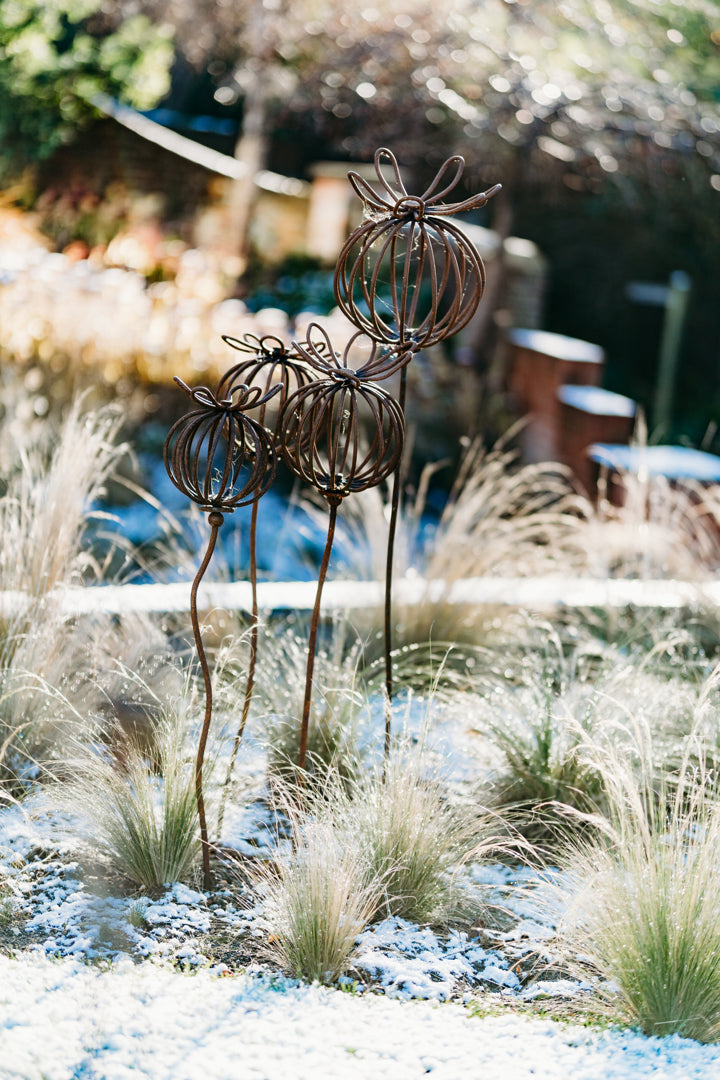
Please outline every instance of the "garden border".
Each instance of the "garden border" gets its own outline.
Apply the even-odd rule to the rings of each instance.
[[[418,575],[397,580],[393,590],[395,603],[411,605],[428,601],[475,605],[487,604],[546,610],[561,608],[629,607],[675,609],[681,608],[720,607],[720,582],[692,582],[661,579],[657,580],[576,578],[509,578],[503,577],[458,579],[448,586],[444,580],[427,581]],[[115,614],[186,612],[188,581],[167,584],[135,584],[70,587],[48,594],[47,603],[57,602],[61,613],[71,616],[99,612]],[[322,612],[380,607],[384,600],[384,581],[337,580],[327,582],[322,599]],[[314,605],[316,586],[315,582],[263,582],[258,585],[258,607],[265,611],[310,611]],[[198,608],[203,611],[221,609],[250,612],[252,608],[251,582],[202,582],[198,594]],[[33,597],[18,591],[0,592],[0,617],[21,613],[32,601]]]

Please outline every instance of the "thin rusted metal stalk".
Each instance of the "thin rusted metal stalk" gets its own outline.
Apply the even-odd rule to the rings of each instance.
[[[305,767],[314,670],[322,591],[327,573],[332,549],[338,507],[341,501],[340,497],[327,496],[330,508],[327,537],[319,574],[315,602],[312,614],[308,644],[308,654],[305,689],[300,734],[300,743],[298,759],[298,769],[300,778]]]
[[[252,616],[248,670],[241,718],[234,740],[227,772],[223,785],[218,816],[217,835],[221,839],[224,816],[231,778],[248,717],[254,689],[255,674],[258,642],[259,614],[257,587],[257,565],[256,546],[259,500],[254,500],[252,507],[249,541],[250,551],[250,578],[252,601]]]
[[[385,681],[386,692],[384,762],[387,762],[390,751],[391,736],[393,681],[392,672],[392,586],[395,538],[399,513],[402,463],[400,459],[394,472],[391,502],[391,513],[389,525],[386,567],[384,625]],[[406,393],[407,370],[404,366],[401,370],[398,404],[404,416]]]
[[[206,552],[192,585],[190,603],[191,622],[199,661],[202,671],[205,688],[206,705],[202,730],[198,746],[195,771],[196,796],[200,826],[204,888],[208,892],[212,886],[208,837],[203,793],[202,778],[203,764],[212,713],[212,682],[199,625],[197,602],[198,588],[211,560],[216,543],[219,529],[224,520],[223,515],[216,511],[209,513],[208,521],[211,526],[211,532]]]

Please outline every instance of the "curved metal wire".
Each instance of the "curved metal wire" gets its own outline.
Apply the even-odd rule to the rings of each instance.
[[[258,387],[264,396],[276,386],[281,386],[275,406],[281,408],[293,385],[299,386],[310,380],[311,376],[299,355],[279,338],[273,335],[256,336],[248,333],[241,339],[222,334],[222,338],[232,349],[250,354],[226,371],[217,385],[216,394],[223,397],[231,397],[238,386]],[[263,405],[260,422],[264,423],[265,410]]]
[[[205,708],[195,765],[195,785],[201,841],[201,848],[204,888],[208,892],[212,885],[210,866],[210,849],[205,810],[203,790],[203,770],[204,756],[211,722],[213,702],[212,682],[199,624],[197,597],[199,586],[210,563],[216,544],[219,529],[225,519],[219,511],[211,511],[208,520],[211,527],[211,533],[205,554],[192,584],[190,609],[192,630],[203,678],[205,693]]]
[[[320,324],[310,323],[307,329],[307,340],[303,343],[294,343],[294,347],[309,369],[323,375],[338,379],[338,372],[351,372],[361,380],[383,381],[405,367],[412,359],[413,351],[408,349],[390,348],[385,347],[380,351],[380,343],[360,329],[350,338],[341,354],[335,352],[326,330]],[[360,350],[361,343],[367,355],[358,367],[356,359],[352,368],[350,362]]]
[[[374,370],[373,361],[356,371],[348,366],[349,344],[340,360],[333,352],[331,360],[316,350],[310,335],[307,343],[295,346],[309,364],[324,375],[295,392],[287,401],[279,417],[279,427],[282,432],[280,452],[284,461],[293,473],[308,482],[324,495],[343,497],[378,484],[394,471],[401,458],[405,428],[403,415],[395,399],[366,373]],[[318,330],[329,340],[320,327],[312,326]]]
[[[388,148],[383,147],[376,150],[374,157],[374,164],[379,185],[385,193],[386,198],[355,171],[348,172],[348,179],[360,198],[373,213],[388,213],[401,214],[413,206],[426,210],[431,205],[433,214],[449,216],[481,207],[502,188],[500,184],[458,203],[450,204],[439,204],[441,200],[457,186],[463,174],[465,163],[463,156],[454,155],[443,163],[429,186],[421,196],[410,196],[403,182],[396,157]],[[383,159],[389,163],[394,185],[386,178],[383,170]],[[441,191],[437,189],[454,165],[455,174]]]
[[[293,473],[311,484],[324,495],[329,505],[328,531],[319,576],[310,629],[305,689],[301,722],[298,772],[301,777],[305,766],[315,658],[322,592],[331,554],[338,506],[347,495],[376,485],[396,470],[402,454],[405,429],[402,411],[392,396],[372,379],[385,361],[379,359],[372,343],[367,361],[357,371],[349,366],[349,355],[359,336],[354,337],[341,356],[337,354],[325,332],[314,323],[309,329],[307,342],[294,346],[320,377],[295,392],[286,402],[279,418],[279,428],[283,435],[280,450],[283,460]]]
[[[476,311],[485,287],[484,266],[473,244],[456,225],[442,218],[369,220],[351,234],[342,249],[335,273],[334,286],[337,304],[352,323],[369,336],[390,346],[415,351],[438,343],[464,327]]]
[[[191,389],[176,377],[177,382],[201,408],[192,411],[173,424],[164,444],[163,457],[169,477],[180,491],[206,511],[218,510],[230,514],[235,508],[246,505],[269,488],[274,478],[277,462],[273,440],[264,428],[245,412],[264,404],[279,391],[278,387],[263,395],[259,388],[240,384],[234,388],[238,398],[218,398],[206,387]]]
[[[422,196],[410,195],[402,182],[398,165],[392,152],[382,147],[375,155],[375,167],[381,192],[374,189],[355,172],[347,176],[370,213],[370,218],[351,233],[341,251],[334,276],[334,291],[337,304],[354,325],[376,340],[400,349],[414,351],[440,342],[464,327],[475,313],[485,287],[485,268],[474,246],[458,226],[446,219],[454,214],[483,206],[500,188],[500,184],[459,203],[443,204],[439,201],[455,187],[463,174],[464,161],[459,155],[446,160]],[[383,173],[383,159],[389,161],[394,186]],[[441,187],[452,167],[456,169],[450,181]]]
[[[391,509],[387,539],[384,611],[384,653],[385,675],[385,727],[383,780],[391,748],[393,681],[392,652],[392,589],[395,542],[400,503],[402,462],[399,462],[393,474],[391,497]],[[401,374],[398,403],[399,407],[404,416],[407,379],[407,368],[403,368]]]

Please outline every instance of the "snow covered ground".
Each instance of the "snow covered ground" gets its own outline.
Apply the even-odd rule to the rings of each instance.
[[[720,1050],[673,1037],[652,1040],[632,1032],[573,1026],[520,1016],[511,1009],[538,1000],[592,1002],[592,988],[545,970],[552,960],[553,928],[533,902],[531,869],[473,863],[467,872],[509,916],[497,926],[442,933],[391,917],[374,924],[360,936],[353,966],[341,989],[325,989],[288,980],[257,961],[252,944],[272,932],[260,900],[221,885],[210,895],[177,883],[153,898],[113,891],[112,880],[87,874],[82,847],[63,812],[32,796],[21,806],[0,811],[0,1064],[0,1080],[289,1080],[402,1080],[430,1074],[448,1080],[620,1080],[652,1077],[661,1080],[720,1080]],[[261,800],[229,807],[222,839],[247,857],[268,854],[275,840],[266,805]],[[246,960],[219,962],[211,941],[215,934],[245,943]],[[461,778],[469,763],[453,752],[452,730],[444,729],[448,744],[432,748]],[[245,765],[253,775],[261,766],[249,741]]]
[[[661,1078],[665,1080],[720,1079],[720,1050],[677,1038],[651,1039],[626,1031],[589,1028],[518,1016],[502,1006],[535,998],[583,995],[583,988],[566,980],[521,980],[514,971],[516,960],[540,954],[553,931],[539,922],[526,898],[515,900],[516,924],[509,930],[477,938],[456,931],[442,935],[399,919],[385,919],[360,936],[354,972],[371,983],[370,989],[347,979],[344,990],[302,985],[254,964],[239,973],[204,956],[205,937],[213,919],[240,934],[267,934],[261,907],[242,909],[221,892],[212,896],[175,884],[161,897],[139,901],[97,893],[84,882],[66,841],[52,837],[57,825],[52,813],[14,809],[0,814],[0,842],[6,894],[15,908],[19,950],[15,958],[0,954],[0,1077],[4,1080],[236,1080],[402,1080],[430,1074],[448,1080]],[[475,879],[501,892],[526,872],[500,866],[476,866]]]
[[[649,1039],[630,1032],[591,1029],[508,1015],[473,1017],[461,1005],[398,1001],[375,995],[361,996],[266,977],[226,977],[204,970],[188,976],[147,962],[139,966],[124,958],[102,971],[72,959],[55,961],[37,954],[17,961],[0,956],[0,1072],[5,1080],[226,1080],[411,1080],[430,1074],[440,1080],[610,1080],[652,1078],[667,1080],[712,1080],[720,1075],[719,1050],[677,1038]]]

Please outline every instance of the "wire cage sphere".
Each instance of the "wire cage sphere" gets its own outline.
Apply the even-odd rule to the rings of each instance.
[[[326,332],[315,323],[308,330],[308,341],[301,345],[295,342],[296,349],[321,376],[295,392],[286,402],[279,419],[279,429],[282,433],[280,452],[288,468],[331,500],[339,501],[349,494],[367,489],[380,483],[397,468],[402,454],[405,428],[403,413],[395,399],[382,387],[372,381],[373,372],[377,370],[375,345],[371,343],[370,360],[361,369],[353,370],[347,365],[348,356],[360,335],[355,335],[348,344],[341,358],[336,357]],[[321,335],[313,341],[313,333]]]
[[[436,344],[463,328],[475,313],[485,288],[485,268],[474,246],[458,226],[447,219],[454,214],[480,208],[500,189],[500,184],[459,203],[444,204],[440,201],[458,185],[465,165],[463,157],[453,156],[443,164],[427,190],[420,196],[409,195],[402,181],[397,160],[391,151],[383,147],[375,153],[375,168],[381,190],[377,191],[356,173],[350,172],[347,177],[364,204],[368,219],[351,233],[341,251],[334,276],[335,302],[354,325],[379,342],[413,351]],[[384,176],[383,163],[389,161],[394,185]]]
[[[176,381],[200,407],[188,413],[172,426],[163,447],[163,458],[168,475],[175,486],[203,510],[209,512],[232,513],[234,509],[248,504],[263,494],[271,485],[276,472],[277,458],[272,437],[261,424],[246,414],[247,410],[260,407],[279,391],[279,386],[263,395],[261,388],[238,384],[233,389],[233,396],[222,397],[203,386],[191,389],[176,376]]]
[[[241,339],[222,334],[223,341],[235,350],[249,354],[243,359],[227,370],[217,385],[216,396],[231,399],[237,387],[244,386],[260,389],[263,398],[277,387],[273,402],[275,414],[274,437],[278,438],[277,420],[284,405],[290,394],[312,380],[313,375],[299,354],[275,335],[265,335],[261,337],[248,333]],[[255,407],[258,422],[266,427],[264,400],[257,403]]]

